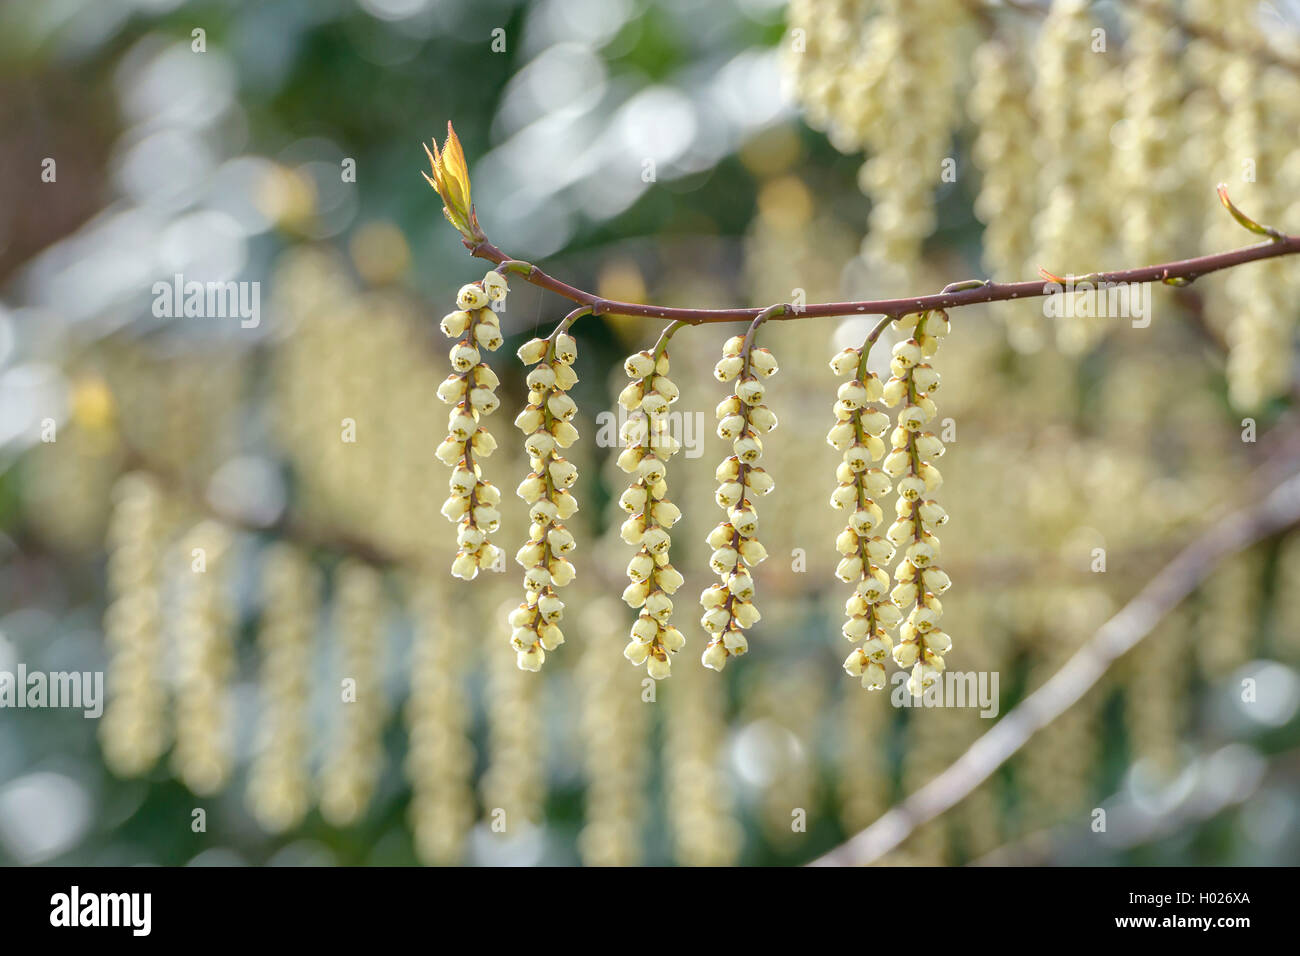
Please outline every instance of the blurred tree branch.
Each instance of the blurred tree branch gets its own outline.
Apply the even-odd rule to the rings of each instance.
[[[958,804],[1040,731],[1064,713],[1101,679],[1113,663],[1143,640],[1161,620],[1208,577],[1225,558],[1300,522],[1300,428],[1292,428],[1282,437],[1280,450],[1257,474],[1255,485],[1262,490],[1251,496],[1251,504],[1217,522],[1162,569],[1119,612],[1109,619],[1063,667],[971,745],[953,764],[849,840],[814,861],[811,865],[865,865],[876,861],[905,840],[914,830]]]

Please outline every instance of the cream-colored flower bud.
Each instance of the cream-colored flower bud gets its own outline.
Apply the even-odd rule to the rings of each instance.
[[[905,450],[895,450],[886,457],[882,464],[882,469],[888,476],[899,477],[907,473],[911,464],[910,457]]]
[[[736,548],[725,547],[716,549],[713,553],[710,560],[710,566],[718,575],[728,573],[735,568],[739,556]]]
[[[907,383],[903,378],[892,377],[884,384],[881,400],[887,407],[895,407],[907,396]]]
[[[541,647],[536,644],[524,650],[517,652],[516,662],[519,669],[532,672],[539,672],[545,659],[545,654]]]
[[[443,333],[450,338],[458,338],[468,329],[471,319],[470,312],[462,310],[458,310],[449,313],[441,320],[440,327]]]
[[[899,427],[909,432],[919,432],[925,422],[925,414],[917,405],[909,405],[900,410],[898,419]]]
[[[573,463],[562,458],[553,458],[547,469],[555,486],[563,488],[571,487],[577,479],[578,472],[577,468]]]
[[[861,359],[861,354],[859,350],[854,348],[846,348],[834,356],[830,361],[830,367],[833,373],[838,376],[845,376],[857,371]]]
[[[565,421],[573,417],[577,409],[576,404],[570,396],[562,392],[551,395],[548,399],[546,405],[549,412],[556,418]]]
[[[488,296],[483,287],[477,284],[468,284],[461,287],[457,295],[457,302],[458,308],[468,311],[484,308],[489,302]]]
[[[775,374],[778,370],[778,364],[773,354],[767,348],[756,347],[751,350],[750,357],[750,368],[760,376],[767,377]]]
[[[659,570],[656,576],[656,580],[660,586],[666,593],[671,594],[675,593],[684,583],[684,576],[669,564]]]
[[[652,454],[643,458],[638,465],[638,473],[641,479],[648,485],[652,485],[662,480],[666,474],[666,467],[665,463]]]
[[[674,653],[680,650],[685,644],[685,636],[675,627],[669,626],[664,628],[660,632],[660,644],[670,653]]]
[[[768,552],[761,542],[754,538],[748,538],[741,541],[739,550],[741,556],[750,567],[755,567],[767,558]]]
[[[927,394],[936,390],[940,383],[940,377],[937,371],[928,364],[920,364],[913,369],[911,374],[913,385],[919,392]]]
[[[546,484],[543,477],[535,473],[531,473],[517,488],[517,495],[527,503],[532,504],[538,501],[546,491]]]
[[[855,506],[858,500],[858,488],[853,484],[846,483],[838,486],[833,491],[829,499],[831,507],[837,510],[843,510]]]
[[[495,351],[504,343],[500,330],[487,323],[480,323],[475,326],[474,339],[477,345],[490,351]]]
[[[640,408],[652,417],[660,417],[667,414],[669,407],[669,403],[667,399],[657,391],[651,391],[642,400]]]
[[[935,654],[942,656],[950,651],[952,646],[952,642],[950,637],[946,632],[936,629],[932,629],[926,637],[926,641],[927,649]]]
[[[518,357],[524,365],[533,365],[539,362],[547,353],[548,344],[545,339],[535,338],[527,342],[517,350]]]
[[[647,666],[647,674],[656,681],[664,679],[670,676],[671,669],[671,665],[670,661],[666,655],[651,655],[646,662]]]
[[[911,666],[917,661],[919,654],[919,646],[914,643],[907,642],[897,644],[892,651],[893,657],[898,666],[906,668]]]
[[[706,540],[710,547],[715,549],[729,546],[734,539],[736,534],[735,529],[728,523],[724,522],[714,527],[710,532]]]
[[[672,527],[681,517],[681,510],[671,502],[664,500],[660,500],[653,505],[652,514],[655,520],[664,527]]]
[[[435,452],[435,457],[445,465],[453,466],[463,458],[464,450],[463,442],[453,440],[449,438],[440,443]]]
[[[456,375],[451,375],[440,384],[437,390],[437,394],[440,400],[447,404],[457,404],[466,392],[466,383],[463,377]]]
[[[842,559],[838,564],[835,573],[838,579],[847,583],[859,580],[863,570],[863,563],[861,558],[857,556],[849,556]]]
[[[482,415],[489,415],[498,408],[501,403],[492,390],[484,387],[476,387],[470,391],[470,402],[475,411]]]
[[[654,590],[648,595],[644,606],[646,611],[658,622],[665,623],[671,615],[673,608],[673,602],[666,593],[661,590]]]
[[[470,441],[473,453],[480,458],[488,458],[497,448],[497,443],[495,439],[487,429],[480,426],[474,433]]]
[[[858,552],[860,548],[860,543],[858,537],[851,528],[846,528],[836,537],[836,550],[842,555],[849,555]]]
[[[717,427],[716,432],[720,439],[731,441],[738,437],[745,429],[746,421],[744,417],[740,415],[732,415],[720,421]]]
[[[866,548],[869,559],[873,562],[880,565],[889,563],[894,557],[896,550],[895,545],[886,538],[874,537],[867,540]]]
[[[517,428],[527,434],[531,434],[543,426],[543,414],[540,408],[533,406],[528,406],[519,413],[514,423]]]
[[[951,585],[951,578],[940,568],[928,568],[922,574],[922,581],[927,590],[937,595],[945,592]]]
[[[728,651],[730,655],[739,656],[748,652],[748,643],[746,638],[742,632],[731,628],[721,635],[723,647]]]
[[[743,359],[736,355],[726,356],[718,361],[715,366],[713,372],[715,379],[721,382],[728,382],[735,378],[740,372],[743,366]]]
[[[753,493],[760,496],[766,495],[774,489],[774,481],[762,467],[754,466],[747,470],[744,485]]]
[[[577,346],[576,339],[567,332],[560,332],[555,338],[555,354],[556,360],[566,366],[571,365],[577,358]]]
[[[743,486],[738,482],[729,482],[719,487],[715,493],[715,500],[719,506],[728,509],[735,505],[741,498],[743,494]]]
[[[883,516],[881,509],[872,502],[868,506],[859,508],[849,517],[849,527],[860,536],[865,537],[882,522]]]
[[[723,670],[726,664],[728,655],[725,647],[720,640],[709,644],[702,655],[701,661],[704,666],[719,672]]]
[[[914,338],[897,343],[892,350],[892,359],[897,361],[906,368],[911,368],[921,361],[922,355],[919,343]]]
[[[842,452],[848,449],[856,440],[855,430],[851,422],[839,422],[828,431],[826,441],[835,449]]]
[[[917,589],[915,584],[908,582],[902,582],[895,586],[890,594],[890,598],[893,603],[901,608],[912,604],[916,599],[917,593]]]
[[[450,573],[455,577],[465,580],[473,580],[477,575],[479,571],[477,556],[473,552],[461,551],[454,557]]]
[[[715,408],[715,419],[720,421],[733,415],[740,415],[744,410],[744,404],[733,394],[722,400]]]
[[[763,448],[762,443],[754,436],[746,436],[733,441],[733,453],[740,461],[746,464],[751,464],[761,458]]]
[[[504,300],[508,292],[508,286],[506,278],[495,270],[491,270],[485,274],[482,284],[484,290],[491,301],[499,301]]]
[[[716,606],[706,610],[700,620],[701,626],[709,633],[714,634],[719,633],[724,629],[731,619],[731,613],[723,606]]]
[[[701,605],[707,610],[723,605],[730,595],[728,590],[721,585],[714,584],[708,587],[702,592],[700,600]]]
[[[898,493],[901,498],[910,501],[920,500],[927,489],[927,484],[923,479],[913,476],[908,476],[900,480],[898,484]]]
[[[746,405],[753,406],[760,404],[765,394],[765,389],[761,381],[756,378],[747,377],[736,386],[735,393]]]
[[[562,491],[555,495],[553,499],[556,505],[556,515],[561,520],[567,520],[573,516],[578,510],[578,503],[576,497],[567,491]]]
[[[478,349],[464,342],[460,342],[451,349],[450,358],[452,367],[458,372],[464,373],[469,371],[480,362],[480,354]]]
[[[652,527],[647,529],[642,539],[642,546],[653,555],[667,553],[671,543],[670,535],[661,527]]]
[[[778,424],[778,417],[766,406],[761,405],[753,408],[750,414],[750,422],[759,432],[768,433],[775,429]]]

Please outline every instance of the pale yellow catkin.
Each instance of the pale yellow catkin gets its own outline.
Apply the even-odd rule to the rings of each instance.
[[[1180,63],[1181,33],[1170,25],[1171,2],[1156,0],[1157,11],[1146,7],[1126,10],[1129,33],[1126,45],[1129,57],[1123,81],[1129,94],[1125,99],[1126,111],[1115,164],[1124,184],[1125,197],[1118,221],[1128,257],[1135,263],[1166,262],[1194,252],[1186,244],[1188,218],[1183,204],[1187,187],[1180,155],[1180,113],[1185,86]],[[1212,184],[1203,183],[1207,193]]]
[[[319,778],[320,808],[323,817],[334,826],[351,826],[361,818],[373,798],[383,762],[382,730],[389,709],[382,681],[386,614],[382,575],[374,568],[354,559],[347,559],[335,570],[333,624],[339,655],[335,681],[329,695],[334,713],[333,733]]]
[[[981,177],[973,210],[984,225],[981,255],[990,275],[1009,282],[1034,273],[1034,233],[1027,227],[1038,211],[1038,190],[1033,187],[1038,169],[1033,148],[1037,127],[1031,107],[1031,82],[1020,51],[998,36],[985,41],[975,52],[968,111],[976,129],[970,156]],[[990,303],[990,310],[1006,327],[1010,343],[1021,352],[1034,352],[1042,345],[1042,305],[1036,301]]]
[[[233,543],[230,531],[218,522],[206,520],[192,528],[181,540],[180,549],[170,555],[176,592],[176,626],[175,744],[171,761],[180,779],[195,793],[205,795],[218,791],[227,783],[233,763],[230,684],[234,672],[233,611],[227,576]]]
[[[453,470],[449,485],[450,495],[442,506],[443,515],[458,525],[457,542],[459,549],[452,565],[452,575],[467,580],[473,580],[483,568],[494,568],[503,558],[501,551],[490,543],[489,535],[499,527],[501,494],[495,485],[484,479],[480,461],[493,453],[498,445],[482,421],[499,407],[500,401],[495,392],[500,379],[482,359],[482,350],[495,351],[504,342],[494,305],[504,305],[508,290],[505,278],[495,271],[489,271],[481,282],[462,286],[457,297],[457,309],[444,317],[440,327],[449,338],[460,338],[450,351],[452,373],[438,388],[439,399],[454,406],[449,414],[447,436],[434,454]]]
[[[884,536],[902,552],[893,574],[895,585],[889,597],[900,610],[910,609],[900,625],[892,655],[898,666],[912,669],[907,688],[916,697],[945,671],[944,656],[952,646],[951,637],[937,626],[944,612],[939,597],[952,585],[949,576],[938,564],[941,546],[936,530],[947,522],[947,514],[933,497],[943,478],[933,460],[944,455],[945,445],[932,431],[922,431],[938,414],[932,397],[941,379],[930,363],[949,327],[947,314],[937,311],[903,318],[897,324],[912,337],[894,344],[890,378],[884,386],[882,400],[888,407],[900,406],[890,440],[892,450],[885,458],[881,470],[897,480],[895,508],[897,517]]]
[[[679,865],[724,866],[735,863],[742,849],[743,831],[734,817],[734,796],[721,766],[725,726],[723,697],[698,668],[683,668],[663,695],[667,707],[665,753],[667,815],[672,834],[673,855]]]
[[[410,816],[417,856],[428,865],[455,865],[463,862],[465,846],[475,815],[473,776],[476,754],[470,734],[472,718],[465,684],[469,676],[475,630],[468,616],[438,584],[432,568],[418,574],[410,605],[414,631],[410,694],[406,709],[408,744],[405,769],[412,786]]]
[[[267,548],[262,573],[262,594],[258,638],[260,661],[260,691],[263,699],[258,730],[258,746],[249,771],[247,803],[260,824],[269,831],[280,832],[296,826],[306,813],[312,800],[309,758],[311,730],[309,711],[314,636],[316,632],[319,595],[318,574],[308,558],[296,546],[282,541]]]
[[[1188,607],[1183,606],[1166,617],[1134,650],[1127,662],[1126,717],[1134,757],[1147,762],[1157,780],[1167,783],[1180,768],[1180,739],[1187,719],[1186,700],[1191,658],[1189,651],[1194,634]]]
[[[1040,30],[1035,55],[1037,71],[1033,100],[1038,121],[1040,209],[1033,222],[1037,265],[1064,277],[1069,273],[1080,276],[1104,267],[1112,230],[1107,199],[1096,194],[1095,184],[1105,178],[1113,151],[1110,132],[1119,100],[1115,89],[1121,75],[1118,50],[1091,14],[1088,0],[1054,0]],[[1103,320],[1074,312],[1056,319],[1057,346],[1069,352],[1081,352],[1097,340],[1106,328]]]
[[[629,411],[629,417],[620,430],[621,451],[617,459],[618,468],[636,477],[619,499],[620,506],[629,516],[621,526],[621,537],[638,550],[626,567],[630,583],[621,596],[629,606],[640,611],[623,654],[633,665],[645,664],[650,677],[663,680],[671,674],[671,656],[686,643],[683,634],[670,623],[674,605],[671,596],[684,584],[684,577],[670,564],[671,529],[681,516],[681,511],[668,497],[667,464],[680,448],[680,442],[672,435],[669,409],[679,396],[679,388],[668,378],[669,360],[665,341],[652,352],[641,351],[627,358],[623,369],[632,381],[621,390],[618,403]]]
[[[133,776],[145,772],[158,760],[170,739],[166,719],[167,697],[163,677],[163,652],[159,566],[163,529],[162,490],[157,480],[143,473],[130,473],[119,479],[113,490],[113,508],[108,530],[107,590],[109,603],[104,618],[104,630],[109,659],[107,670],[107,703],[99,730],[106,763],[118,775]]]
[[[577,356],[577,341],[562,328],[549,339],[532,339],[517,351],[525,366],[536,366],[527,374],[528,403],[514,423],[526,436],[524,444],[531,470],[517,488],[517,495],[529,505],[529,537],[516,553],[516,561],[524,570],[524,601],[509,613],[510,641],[520,670],[539,671],[549,651],[554,651],[565,639],[559,624],[566,606],[556,591],[571,584],[577,573],[569,557],[576,549],[576,538],[563,524],[578,511],[578,501],[570,490],[578,480],[578,466],[558,453],[572,446],[580,436],[573,422],[578,407],[568,393],[579,380],[573,366]]]
[[[577,843],[583,864],[597,866],[634,866],[643,862],[650,751],[647,747],[651,719],[656,709],[657,688],[645,676],[620,664],[611,651],[622,637],[616,623],[623,615],[607,597],[592,603],[584,613],[584,632],[592,637],[584,645],[577,672],[582,694],[581,728],[586,787],[583,827]]]
[[[735,381],[732,395],[720,402],[715,411],[718,437],[730,442],[732,454],[723,460],[714,473],[718,486],[713,500],[725,513],[727,519],[715,526],[706,540],[712,550],[710,565],[720,582],[702,591],[700,602],[704,612],[700,622],[711,637],[700,659],[705,667],[721,672],[730,658],[748,653],[748,642],[744,632],[762,618],[753,601],[755,586],[752,570],[767,557],[767,550],[758,538],[757,498],[772,492],[775,480],[756,462],[763,456],[763,436],[777,427],[776,415],[762,402],[766,389],[762,381],[778,372],[776,359],[767,349],[753,347],[752,337],[733,336],[723,346],[723,357],[714,367],[714,377],[722,382]]]
[[[545,779],[544,770],[548,747],[547,730],[541,711],[542,683],[523,671],[505,654],[488,654],[488,732],[487,767],[479,783],[479,791],[487,830],[505,840],[520,836],[544,820]],[[486,615],[479,615],[479,628],[487,627]],[[496,619],[507,609],[508,604],[501,608]]]

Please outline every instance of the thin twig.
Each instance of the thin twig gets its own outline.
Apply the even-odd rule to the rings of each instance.
[[[1013,283],[973,280],[951,284],[942,292],[918,297],[811,304],[770,315],[772,322],[861,314],[898,317],[930,310],[944,310],[988,302],[1040,297],[1061,292],[1061,283],[1040,279]],[[492,261],[539,287],[590,308],[592,315],[615,315],[679,321],[694,325],[724,322],[751,321],[764,312],[764,308],[705,309],[677,308],[605,299],[553,277],[532,264],[510,258],[489,241],[464,241],[473,256]],[[1259,227],[1266,230],[1270,240],[1231,251],[1131,269],[1070,276],[1076,284],[1088,283],[1097,286],[1160,282],[1181,288],[1203,275],[1255,261],[1300,253],[1300,236],[1284,234],[1270,227]],[[1239,222],[1243,218],[1225,198],[1224,204]],[[1057,278],[1044,270],[1045,279],[1053,280]]]

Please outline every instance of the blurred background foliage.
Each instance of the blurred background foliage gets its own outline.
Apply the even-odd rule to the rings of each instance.
[[[778,0],[227,0],[53,0],[0,5],[0,670],[99,670],[142,693],[136,715],[94,722],[73,711],[0,711],[0,862],[112,864],[801,863],[832,847],[947,765],[991,723],[971,709],[904,709],[844,678],[830,493],[837,457],[822,439],[835,393],[825,360],[865,334],[859,321],[784,323],[763,333],[783,367],[768,400],[782,420],[765,460],[776,479],[752,653],[717,676],[696,666],[703,639],[690,596],[710,580],[702,539],[712,523],[712,362],[722,330],[686,330],[673,343],[680,412],[704,414],[703,449],[674,458],[668,479],[685,514],[673,560],[688,578],[676,613],[689,645],[653,700],[620,653],[632,615],[617,599],[629,550],[617,537],[621,475],[591,439],[620,387],[622,357],[650,345],[657,330],[623,318],[579,322],[579,568],[562,646],[539,676],[515,670],[503,611],[521,598],[515,566],[466,585],[447,576],[454,534],[438,513],[446,471],[433,457],[445,414],[434,393],[448,369],[436,322],[482,266],[469,260],[420,175],[425,141],[453,119],[470,160],[479,217],[494,243],[604,297],[702,307],[865,296],[888,289],[861,243],[875,203],[859,188],[863,154],[789,60],[786,7]],[[1187,541],[1254,491],[1246,477],[1281,444],[1293,417],[1290,392],[1258,405],[1259,443],[1244,444],[1221,345],[1234,309],[1221,274],[1201,294],[1156,290],[1152,328],[1114,327],[1062,348],[988,307],[961,310],[943,356],[941,410],[959,429],[944,463],[951,669],[998,673],[1002,715],[1050,674]],[[1098,687],[971,796],[891,854],[889,863],[1279,863],[1296,861],[1300,786],[1300,537],[1273,538],[1225,565]],[[955,182],[929,181],[923,258],[903,263],[922,291],[987,271],[980,175],[969,160],[978,125],[951,124]],[[154,317],[151,287],[180,272],[188,280],[261,282],[261,321]],[[515,280],[496,359],[505,410],[524,404],[512,350],[567,309]],[[488,474],[507,493],[501,545],[523,538],[523,511],[510,492],[527,469],[503,410]],[[1029,41],[1039,18],[1002,10],[963,22],[952,74],[991,28]],[[1173,222],[1199,238],[1214,206],[1213,182],[1188,166],[1177,180],[1200,197]],[[790,12],[826,29],[875,5],[813,1]],[[222,558],[203,589],[178,576],[196,539]],[[1293,45],[1296,11],[1281,4],[1247,25]],[[1251,300],[1280,292],[1261,266],[1234,293]],[[337,703],[339,674],[356,677],[365,693],[344,717]],[[1116,166],[1096,165],[1096,194],[1122,194]],[[1093,13],[1124,37],[1123,4],[1097,3]],[[1171,141],[1192,136],[1192,110],[1166,117]],[[1286,155],[1295,125],[1263,121]],[[1109,809],[1108,833],[1090,830],[1093,807]],[[341,420],[357,422],[358,442],[339,442]],[[1104,80],[1120,102],[1122,62]],[[1096,266],[1127,264],[1117,244]],[[800,102],[832,136],[805,126]],[[1229,229],[1213,249],[1247,243]]]

